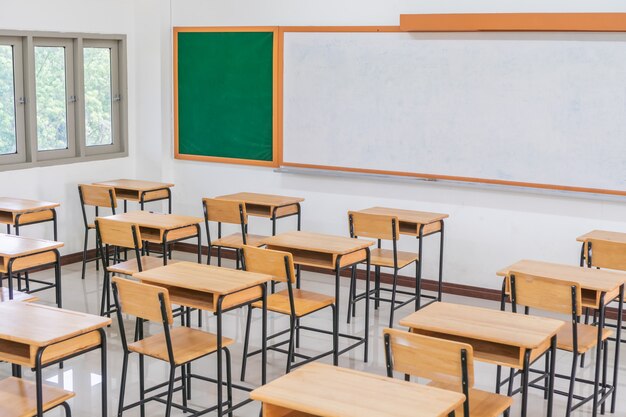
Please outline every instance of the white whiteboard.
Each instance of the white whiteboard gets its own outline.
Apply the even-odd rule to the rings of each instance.
[[[285,165],[299,164],[464,177],[626,191],[626,33],[468,33],[458,34],[286,32],[284,37],[283,126],[283,160]]]

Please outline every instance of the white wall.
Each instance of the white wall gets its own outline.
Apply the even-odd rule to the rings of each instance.
[[[504,12],[527,12],[626,11],[626,3],[610,0],[582,1],[578,0],[474,1],[449,0],[436,2],[388,0],[328,0],[306,1],[280,0],[158,0],[64,0],[62,9],[46,0],[16,1],[0,0],[3,12],[0,16],[0,28],[19,29],[124,33],[128,34],[129,82],[130,158],[0,173],[0,180],[5,188],[0,194],[60,201],[60,238],[67,243],[66,253],[81,250],[82,226],[75,187],[77,183],[116,177],[132,177],[174,181],[175,212],[201,215],[200,198],[244,190],[306,197],[303,207],[303,229],[347,235],[346,211],[376,205],[435,211],[448,213],[444,278],[449,281],[494,288],[498,285],[493,275],[497,269],[521,258],[535,258],[576,264],[579,248],[574,238],[594,227],[626,231],[626,204],[595,201],[572,197],[559,197],[517,192],[472,189],[427,184],[281,174],[262,168],[174,160],[172,146],[172,73],[171,26],[322,25],[398,25],[399,13]],[[437,241],[426,240],[425,277],[434,277]],[[253,218],[251,228],[255,233],[269,233],[269,222]],[[402,238],[402,248],[416,248],[415,240]],[[295,224],[287,220],[281,231]]]
[[[132,4],[124,0],[101,1],[97,0],[67,0],[62,3],[43,0],[14,1],[1,1],[0,28],[10,30],[24,30],[121,34],[128,34],[129,124],[130,148],[129,157],[103,161],[80,163],[13,171],[0,172],[1,196],[28,198],[59,202],[62,206],[57,210],[59,223],[59,239],[67,245],[61,250],[64,254],[82,251],[83,225],[77,189],[77,184],[122,177],[133,177],[135,173],[135,157],[134,159],[137,114],[135,106],[137,98],[135,85],[136,69],[133,10]],[[21,231],[22,235],[52,238],[52,225],[46,224],[26,227]]]
[[[521,258],[534,258],[574,264],[578,262],[579,247],[575,240],[578,235],[595,228],[626,231],[626,203],[604,202],[572,197],[549,196],[531,193],[464,188],[431,184],[311,176],[275,173],[272,169],[172,160],[171,137],[164,137],[164,177],[177,183],[174,194],[176,211],[200,214],[200,197],[242,191],[255,191],[306,197],[303,207],[303,229],[347,235],[347,210],[377,205],[449,213],[450,217],[446,224],[444,280],[489,288],[499,287],[494,271]],[[626,4],[613,1],[519,1],[487,0],[469,2],[458,0],[432,2],[424,1],[328,0],[306,1],[276,0],[267,1],[245,0],[178,0],[172,3],[172,25],[177,26],[325,25],[398,25],[400,13],[515,12],[626,12]],[[434,277],[436,272],[437,239],[426,242],[425,277]],[[269,233],[268,221],[252,219],[252,232]],[[164,60],[163,72],[170,71],[163,88],[171,91],[171,60]],[[412,249],[417,247],[415,240],[404,237],[401,242],[401,248]],[[171,129],[171,94],[165,115]],[[171,41],[162,47],[163,54],[171,57]],[[287,220],[282,230],[295,224]]]

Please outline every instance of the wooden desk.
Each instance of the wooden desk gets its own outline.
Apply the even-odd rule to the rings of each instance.
[[[359,239],[300,231],[293,231],[266,238],[260,241],[270,249],[288,252],[293,255],[294,262],[297,266],[297,286],[300,287],[300,266],[310,266],[324,269],[335,272],[335,320],[339,324],[340,288],[340,276],[341,270],[347,267],[354,267],[365,260],[367,277],[366,284],[365,313],[365,330],[363,338],[339,332],[338,336],[355,340],[354,344],[338,352],[334,358],[334,364],[338,365],[338,356],[364,343],[364,362],[368,360],[369,297],[370,289],[369,281],[370,263],[370,248],[375,242]]]
[[[418,297],[416,301],[416,310],[421,308],[421,298],[423,297],[438,301],[441,301],[442,289],[442,277],[444,242],[444,220],[450,216],[446,214],[426,212],[412,210],[378,207],[373,207],[359,211],[362,213],[394,216],[398,218],[400,234],[411,236],[415,236],[419,241],[417,269],[417,273]],[[438,287],[437,296],[421,295],[421,289],[422,268],[423,250],[423,237],[432,235],[440,233],[440,247],[439,260]]]
[[[127,201],[134,201],[139,203],[142,211],[146,202],[151,202],[163,200],[168,200],[168,213],[172,213],[172,207],[171,188],[175,185],[171,183],[164,183],[149,181],[126,179],[119,179],[93,183],[96,185],[101,185],[115,188],[116,196],[124,201],[124,212],[127,212]]]
[[[282,417],[286,416],[301,417],[346,417],[365,416],[388,417],[447,417],[466,401],[463,394],[349,369],[336,367],[318,363],[309,363],[251,392],[251,399],[263,402],[263,417]]]
[[[301,229],[301,208],[300,203],[304,201],[304,198],[282,196],[278,195],[243,192],[220,196],[215,198],[220,199],[243,201],[245,204],[247,214],[254,216],[268,218],[272,219],[272,235],[276,235],[276,220],[296,215],[297,217],[297,230]]]
[[[56,292],[56,304],[62,308],[60,255],[58,249],[64,245],[62,242],[52,241],[5,234],[0,234],[0,274],[7,274],[8,282],[9,299],[13,299],[13,273],[28,271],[43,266],[54,265],[55,273],[55,281],[53,284],[45,281],[30,279],[30,281],[43,285],[42,287],[31,290],[28,287],[27,292],[31,293],[45,290],[51,288],[55,288]],[[21,281],[18,277],[18,288],[21,292]]]
[[[201,238],[200,225],[204,220],[199,217],[156,213],[145,211],[133,211],[129,212],[105,217],[106,218],[139,225],[142,240],[152,243],[162,245],[162,254],[168,254],[168,244],[192,238],[197,238],[197,250],[198,262],[201,263]],[[163,256],[163,263],[167,265],[167,256]]]
[[[222,410],[222,340],[223,335],[222,322],[222,313],[231,310],[245,306],[257,301],[263,301],[262,313],[262,383],[266,383],[266,368],[267,358],[266,354],[267,330],[267,282],[271,281],[272,277],[268,275],[189,262],[180,262],[134,274],[132,276],[146,283],[167,288],[172,303],[189,307],[201,309],[215,313],[217,320],[217,360],[218,412],[218,416],[229,413],[229,410]],[[249,391],[251,389],[237,385],[232,385],[237,388]],[[231,407],[238,407],[252,400],[247,400]]]
[[[538,261],[528,260],[521,260],[497,272],[498,276],[504,277],[502,287],[504,303],[504,295],[510,287],[509,278],[512,273],[524,273],[552,279],[578,283],[581,288],[583,307],[590,307],[598,310],[599,314],[597,338],[597,349],[600,350],[602,345],[602,336],[606,314],[606,305],[617,298],[619,302],[618,315],[617,340],[621,339],[621,327],[623,307],[624,284],[626,280],[626,275],[618,272]],[[612,404],[616,396],[620,348],[621,344],[617,341],[615,351]],[[598,399],[597,390],[594,390],[593,415],[596,416]],[[601,354],[596,354],[596,369],[599,370],[601,365]],[[600,373],[596,372],[595,384],[599,383]]]
[[[97,349],[101,349],[102,397],[102,417],[107,416],[107,381],[106,358],[106,335],[104,328],[111,323],[110,319],[83,313],[44,306],[38,304],[11,302],[12,303],[0,303],[0,360],[12,363],[14,376],[21,377],[21,366],[26,366],[35,370],[36,377],[38,417],[43,415],[41,394],[43,384],[42,369],[80,354]]]
[[[471,344],[474,350],[474,358],[477,360],[521,370],[527,375],[531,364],[549,350],[553,351],[551,358],[556,354],[556,335],[560,328],[565,325],[563,321],[450,303],[436,302],[400,320],[400,325],[408,327],[413,332],[426,335]],[[522,416],[526,415],[528,384],[522,386]],[[548,400],[548,416],[551,416],[553,395],[551,391]],[[554,376],[554,360],[549,373]],[[524,380],[528,382],[527,376]]]
[[[57,223],[56,208],[61,204],[51,202],[12,198],[4,197],[0,197],[0,224],[7,224],[7,233],[10,233],[11,226],[14,226],[16,235],[19,235],[19,230],[21,226],[36,224],[46,222],[53,222],[53,232],[54,240],[57,240]]]

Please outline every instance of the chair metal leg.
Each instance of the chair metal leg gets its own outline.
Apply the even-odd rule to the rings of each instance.
[[[181,372],[182,394],[182,403],[183,407],[187,407],[188,398],[187,397],[187,371],[186,373],[187,367],[184,363],[181,367]]]
[[[171,415],[172,401],[174,385],[175,376],[175,372],[176,368],[175,365],[170,365],[170,374],[169,379],[167,399],[165,416],[170,417]]]
[[[339,335],[337,314],[335,313],[336,305],[332,303],[331,309],[333,320],[333,362],[334,366],[338,366],[338,335]]]
[[[245,334],[244,343],[241,374],[240,380],[243,381],[245,380],[246,367],[247,363],[248,351],[249,343],[250,329],[252,314],[252,307],[248,305]]]
[[[296,317],[290,317],[290,321],[289,342],[288,353],[286,369],[286,373],[290,373],[292,363],[294,359],[294,347],[295,329]]]
[[[568,394],[566,413],[566,417],[568,417],[571,415],[573,398],[574,391],[577,366],[578,358],[578,354],[574,351],[573,356],[572,365],[570,377],[570,382]]]
[[[392,287],[391,306],[389,324],[389,328],[393,328],[394,315],[395,311],[396,290],[397,286],[397,282],[398,270],[394,268],[393,281]]]
[[[376,298],[375,303],[375,309],[378,309],[380,305],[380,279],[381,269],[379,266],[375,266],[375,294]]]
[[[144,401],[145,397],[145,384],[144,361],[144,357],[141,353],[139,356],[139,378],[140,400]],[[140,416],[145,417],[145,405],[143,402],[140,406]]]
[[[355,311],[356,308],[355,303],[355,298],[356,286],[355,279],[356,277],[355,268],[353,265],[351,273],[351,279],[349,287],[348,303],[347,314],[347,323],[349,324],[351,321],[351,312]]]
[[[61,403],[61,405],[64,408],[65,414],[66,417],[71,417],[72,413],[71,414],[71,409],[68,403],[66,402]]]
[[[84,280],[85,278],[86,269],[87,257],[88,235],[88,229],[85,229],[84,238],[84,243],[82,259],[82,266],[81,279]]]
[[[121,379],[120,384],[120,393],[118,407],[118,411],[117,416],[122,417],[123,410],[124,404],[124,400],[126,385],[127,374],[128,362],[128,353],[124,352],[122,371]]]

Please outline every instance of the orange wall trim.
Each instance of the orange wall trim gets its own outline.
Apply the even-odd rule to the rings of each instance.
[[[619,32],[626,31],[626,13],[499,13],[497,14],[401,14],[400,19],[400,28],[404,31],[431,32],[505,31],[580,31]]]

